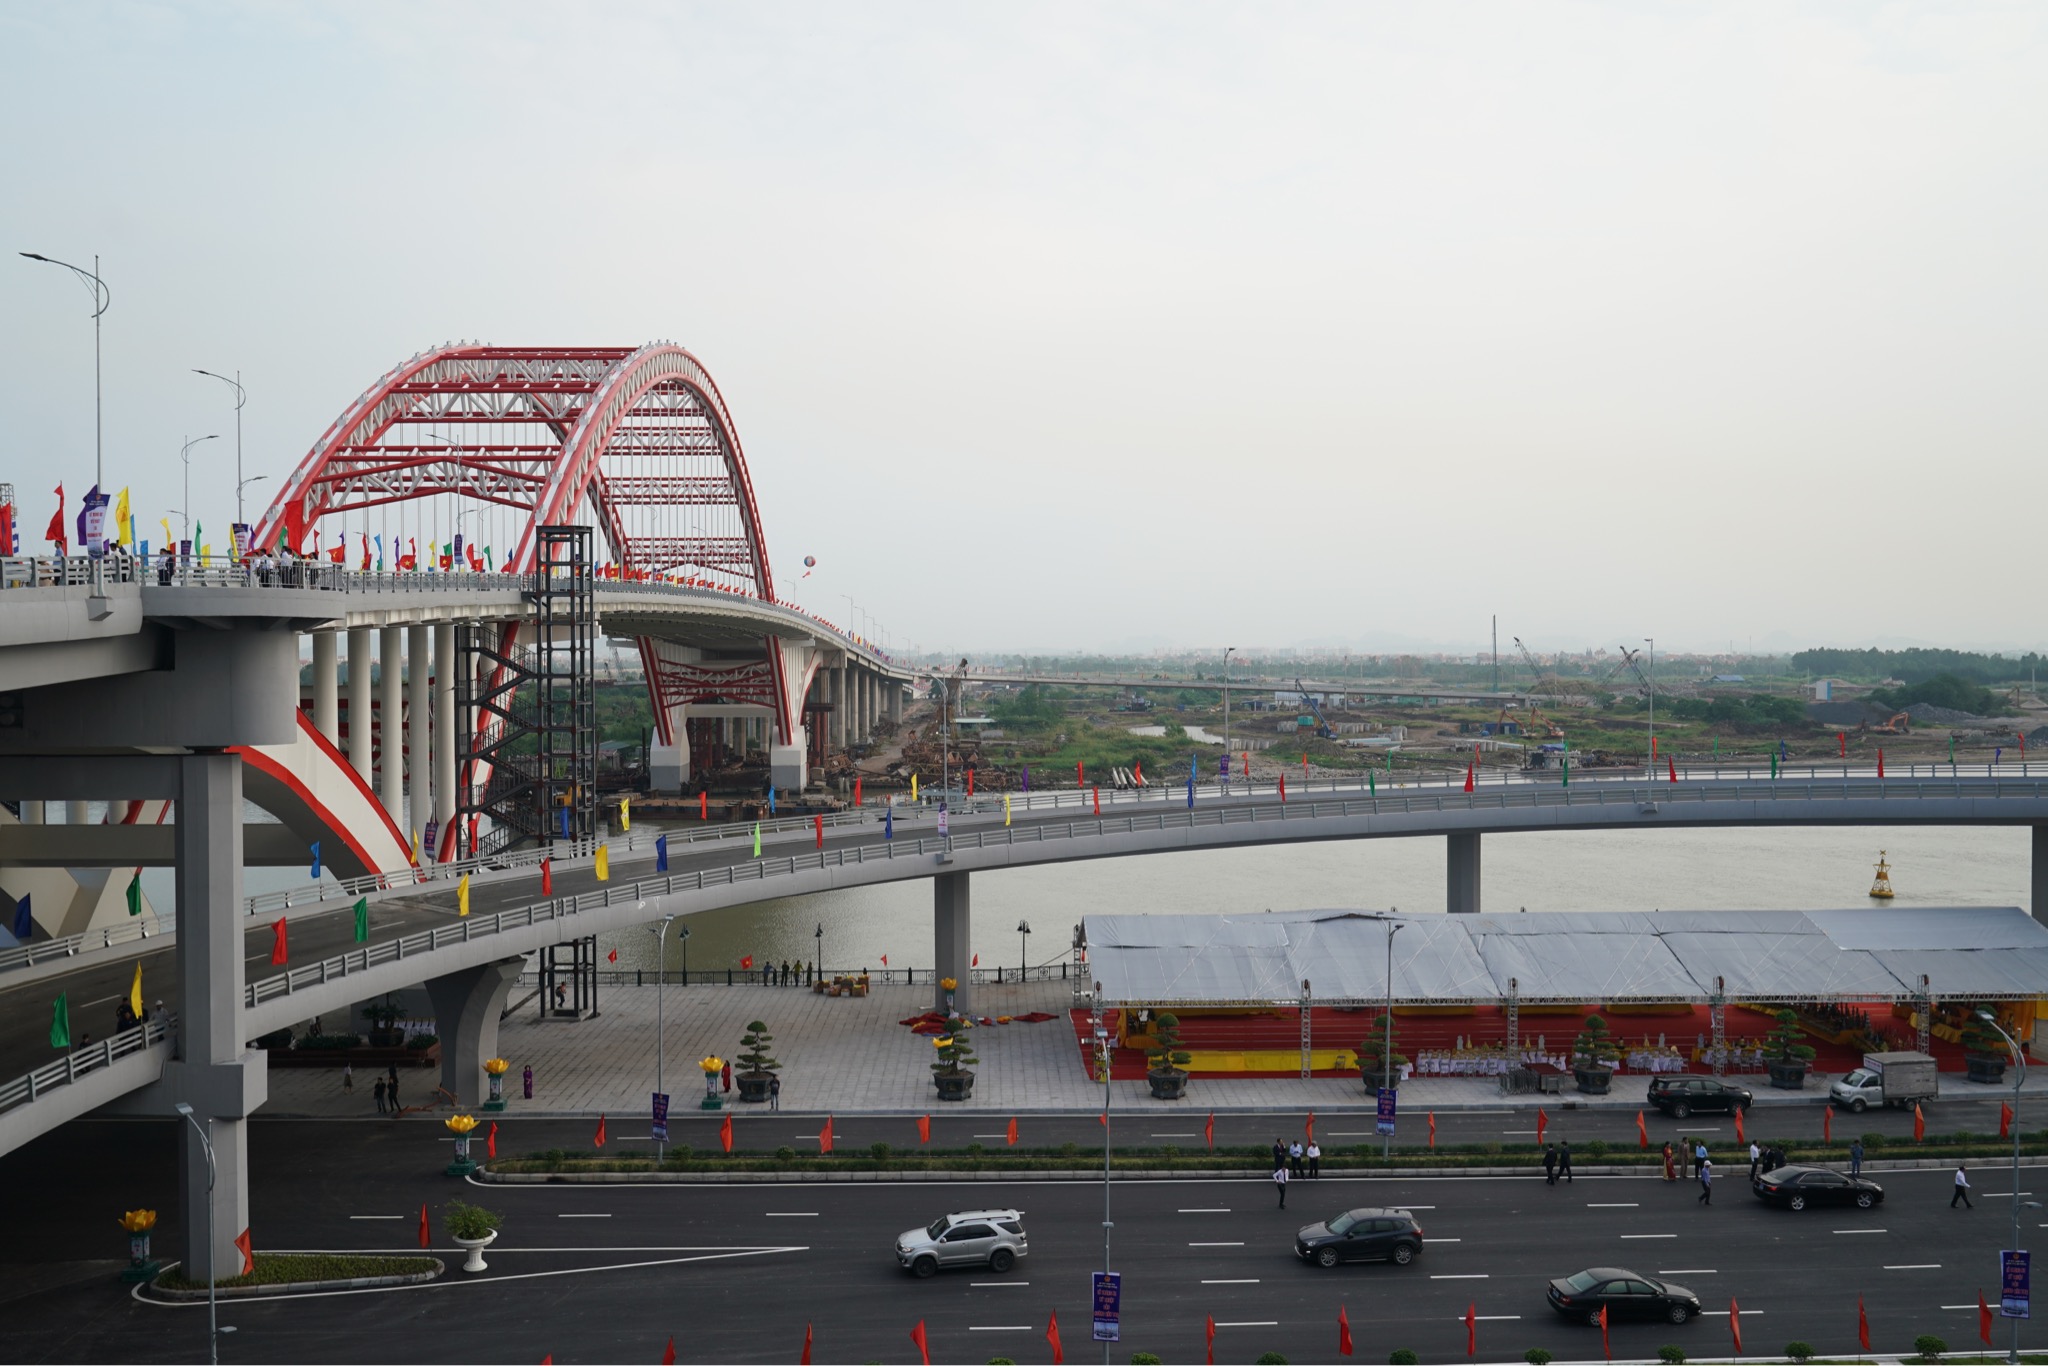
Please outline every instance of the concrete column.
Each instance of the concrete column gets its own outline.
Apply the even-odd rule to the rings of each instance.
[[[442,1085],[465,1106],[478,1106],[487,1098],[488,1085],[482,1063],[496,1055],[500,1015],[525,963],[524,957],[516,957],[428,979],[424,984],[433,1003],[442,1051]]]
[[[315,728],[332,744],[339,745],[337,656],[338,635],[331,631],[321,631],[313,634],[312,654],[313,718]]]
[[[434,626],[433,707],[432,737],[433,751],[433,816],[444,833],[454,819],[456,810],[457,754],[460,738],[457,732],[454,682],[456,673],[455,628],[451,623]]]
[[[863,735],[872,735],[878,715],[878,678],[872,670],[863,670]]]
[[[1481,849],[1479,832],[1452,833],[1447,838],[1447,911],[1451,913],[1478,913],[1481,909]]]
[[[244,994],[242,890],[242,772],[239,756],[209,751],[179,758],[180,792],[175,828],[176,952],[180,1007],[173,1053],[162,1084],[171,1101],[190,1104],[199,1127],[208,1131],[214,1154],[212,1263],[219,1274],[235,1274],[241,1263],[232,1241],[249,1225],[246,1117],[266,1096],[263,1054],[244,1055],[241,1024]],[[203,1278],[208,1261],[208,1166],[205,1147],[190,1123],[180,1131],[181,1256],[186,1274]]]
[[[771,782],[780,791],[793,794],[801,791],[807,782],[807,759],[804,727],[797,727],[793,737],[794,743],[788,746],[771,744],[768,749]]]
[[[73,826],[82,826],[90,823],[90,805],[88,801],[70,800],[65,803],[65,824]]]
[[[23,799],[20,804],[19,822],[24,825],[40,825],[46,822],[46,803],[40,799]]]
[[[2036,823],[2031,826],[2031,887],[2030,912],[2037,921],[2048,924],[2048,824]]]
[[[410,835],[417,834],[424,840],[424,829],[432,808],[431,758],[430,627],[415,624],[409,629],[405,656],[407,706],[404,732],[409,789],[409,811],[401,825]]]
[[[348,632],[348,650],[346,663],[350,726],[347,750],[349,761],[368,786],[373,780],[373,748],[371,643],[374,633],[368,628],[351,628]]]
[[[820,678],[825,692],[825,698],[832,706],[828,727],[828,747],[835,750],[842,750],[846,747],[845,700],[845,670],[843,665],[821,670]]]
[[[950,977],[958,982],[953,1007],[963,1013],[971,1013],[971,919],[969,874],[963,871],[938,874],[934,879],[934,962],[933,1009],[943,1012],[946,1007],[944,989],[938,985],[939,980]]]
[[[889,678],[884,684],[886,704],[886,713],[891,721],[900,721],[903,691],[899,681]]]
[[[404,829],[404,797],[402,695],[403,666],[401,658],[404,629],[388,625],[381,632],[380,651],[378,764],[380,777],[378,789],[382,803],[394,822]]]

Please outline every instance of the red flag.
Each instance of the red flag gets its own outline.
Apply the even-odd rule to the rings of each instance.
[[[1737,1107],[1734,1111],[1734,1125],[1735,1133],[1738,1144],[1747,1142],[1744,1126],[1743,1111]]]
[[[1015,1146],[1018,1141],[1018,1120],[1012,1116],[1007,1127],[1007,1142],[1009,1146]]]
[[[467,821],[468,844],[471,853],[475,854],[477,847],[480,817],[472,814]]]
[[[674,1366],[677,1360],[672,1334],[668,1339],[664,1353],[661,1360],[661,1366]]]
[[[1979,1337],[1987,1346],[1993,1343],[1993,1314],[1980,1290],[1978,1301]]]
[[[1468,1356],[1476,1355],[1476,1302],[1472,1302],[1468,1307],[1464,1320],[1468,1330]],[[1604,1328],[1605,1322],[1603,1309],[1602,1323]]]
[[[1678,781],[1675,769],[1675,760],[1670,756],[1666,756],[1669,773],[1669,781],[1674,784]]]
[[[971,966],[974,967],[978,967],[978,952],[972,955]]]
[[[862,793],[863,783],[863,779],[857,776],[855,781],[853,799],[853,804],[857,807],[863,805]]]
[[[1305,1135],[1308,1140],[1313,1141],[1314,1135],[1315,1113],[1311,1110],[1308,1114],[1305,1124]]]
[[[700,820],[708,820],[708,790],[706,791],[700,791]]]
[[[752,955],[747,955],[742,958],[740,966],[744,970],[751,970],[753,963],[753,959]]]
[[[910,1334],[911,1340],[918,1346],[924,1366],[930,1366],[930,1362],[925,1325],[923,1320],[919,1320]]]
[[[607,1141],[607,1125],[606,1116],[601,1113],[599,1122],[594,1135],[594,1144],[598,1147],[604,1147]]]
[[[285,918],[281,917],[272,924],[274,939],[271,958],[272,965],[285,965],[288,961],[287,931]]]
[[[540,864],[541,890],[544,897],[550,897],[552,893],[551,859],[543,859]]]
[[[1341,1356],[1350,1356],[1353,1352],[1353,1342],[1346,1309],[1341,1303],[1338,1321],[1338,1350]]]
[[[1639,1136],[1639,1149],[1647,1150],[1649,1143],[1646,1126],[1644,1112],[1639,1109],[1636,1120]]]
[[[1212,1111],[1207,1116],[1204,1129],[1205,1140],[1208,1148],[1213,1151],[1213,1141],[1215,1117]]]
[[[824,835],[822,814],[814,816],[816,847],[822,849],[824,845]]]
[[[1743,1350],[1740,1330],[1739,1315],[1740,1311],[1736,1300],[1731,1296],[1729,1315],[1729,1321],[1734,1353],[1739,1356]]]
[[[1085,785],[1085,776],[1084,765],[1081,761],[1077,761],[1076,767],[1077,773],[1077,787]]]
[[[1603,1303],[1599,1316],[1599,1325],[1602,1331],[1603,1353],[1606,1358],[1611,1361],[1612,1357],[1609,1341],[1609,1315],[1607,1306]]]
[[[345,564],[346,550],[344,533],[343,539],[337,542],[335,546],[331,547],[328,553],[330,560],[337,565]]]
[[[1880,747],[1877,752],[1877,777],[1882,780],[1885,776],[1884,767],[1883,749]]]
[[[550,1353],[542,1358],[540,1366],[554,1366],[552,1354]]]
[[[975,790],[975,770],[971,767],[967,769],[966,790],[966,796],[971,798],[974,794]]]
[[[1136,783],[1142,786],[1144,782],[1142,771],[1142,761],[1138,761],[1134,767],[1134,776]],[[2022,749],[2022,756],[2024,752]]]
[[[1547,1113],[1539,1108],[1536,1126],[1536,1142],[1539,1147],[1544,1141],[1544,1134],[1547,1127]]]
[[[2015,1116],[2013,1111],[2007,1103],[2001,1101],[2000,1110],[2000,1127],[1998,1136],[2002,1139],[2010,1137],[2010,1126]]]
[[[1436,1123],[1433,1110],[1427,1113],[1429,1139],[1428,1145],[1432,1151],[1436,1140]]]
[[[732,1150],[733,1144],[733,1116],[727,1112],[720,1127],[720,1137],[723,1151],[729,1154]]]
[[[495,1160],[496,1156],[496,1140],[498,1128],[498,1123],[493,1121],[487,1133],[486,1146],[487,1158]]]
[[[1100,815],[1100,810],[1099,787],[1091,789],[1093,804],[1093,813],[1096,817]]]
[[[1831,1142],[1831,1124],[1833,1107],[1831,1103],[1823,1107],[1823,1134],[1824,1142]]]
[[[917,1118],[916,1123],[921,1145],[928,1144],[930,1139],[930,1132],[931,1120],[929,1115],[924,1115]]]
[[[1841,757],[1846,757],[1846,732],[1838,732],[1838,743]]]
[[[1278,779],[1278,794],[1280,801],[1284,804],[1286,800],[1286,793],[1284,773],[1281,773]]]
[[[1467,774],[1465,775],[1464,788],[1465,792],[1470,793],[1474,791],[1474,765],[1468,764]]]
[[[1925,1130],[1925,1119],[1920,1105],[1916,1103],[1914,1109],[1914,1137],[1916,1142],[1923,1141]]]
[[[1857,1304],[1858,1310],[1858,1335],[1861,1348],[1867,1353],[1870,1349],[1870,1337],[1867,1319],[1862,1298],[1859,1293]]]
[[[247,1276],[253,1274],[254,1268],[251,1230],[246,1228],[233,1241],[233,1245],[242,1253],[243,1261],[240,1275]]]
[[[811,1366],[812,1357],[811,1356],[813,1340],[813,1324],[807,1322],[803,1349],[800,1360],[800,1366]]]
[[[888,967],[888,957],[885,953],[879,956],[879,961],[883,967]]]
[[[431,1247],[431,1239],[429,1219],[427,1206],[423,1203],[421,1207],[418,1230],[418,1237],[419,1245],[422,1249]]]
[[[608,961],[616,965],[618,957],[615,947],[607,953]]]
[[[1206,1326],[1207,1360],[1208,1366],[1214,1366],[1214,1354],[1213,1345],[1216,1333],[1215,1322],[1212,1315],[1206,1315],[1205,1320]]]
[[[64,518],[64,490],[61,481],[55,490],[58,501],[58,506],[46,530],[45,539],[59,545],[59,555],[68,553],[68,539],[65,533]]]
[[[1056,1309],[1051,1314],[1046,1336],[1051,1347],[1055,1366],[1062,1366],[1064,1359],[1063,1347],[1059,1332]]]
[[[830,1154],[833,1149],[833,1117],[828,1114],[828,1118],[818,1135],[821,1154]]]

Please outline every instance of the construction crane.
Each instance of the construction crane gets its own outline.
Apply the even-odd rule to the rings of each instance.
[[[1316,723],[1314,733],[1319,739],[1334,739],[1336,734],[1313,695],[1306,687],[1303,681],[1297,676],[1296,687],[1304,703],[1314,716]]]
[[[1532,690],[1529,698],[1527,727],[1532,734],[1538,734],[1547,739],[1562,739],[1566,736],[1562,726],[1543,712],[1535,694],[1543,689],[1546,680],[1542,674],[1532,654],[1518,637],[1511,637],[1532,677]]]
[[[964,656],[959,662],[950,680],[942,680],[942,706],[940,722],[948,737],[954,742],[958,742],[957,722],[968,663]]]

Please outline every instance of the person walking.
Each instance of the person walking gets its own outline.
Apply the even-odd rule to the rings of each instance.
[[[1763,1160],[1763,1150],[1755,1140],[1750,1141],[1748,1151],[1750,1168],[1749,1173],[1750,1180],[1754,1183],[1759,1175]]]
[[[1307,1176],[1311,1179],[1320,1179],[1320,1159],[1322,1151],[1318,1143],[1311,1138],[1306,1148]]]
[[[1712,1193],[1713,1169],[1710,1159],[1701,1158],[1698,1169],[1698,1177],[1701,1187],[1698,1203],[1710,1206]]]
[[[781,1091],[781,1082],[779,1076],[771,1076],[769,1087],[769,1095],[771,1111],[779,1111],[779,1102]]]
[[[1667,1140],[1662,1146],[1662,1160],[1663,1180],[1669,1184],[1677,1179],[1674,1170],[1674,1152],[1672,1144]]]
[[[1851,1176],[1860,1175],[1864,1154],[1863,1144],[1860,1138],[1852,1140],[1849,1150]]]
[[[343,1090],[345,1094],[352,1094],[353,1086],[353,1073],[352,1064],[345,1062],[342,1076]]]
[[[386,1097],[386,1087],[384,1079],[380,1076],[374,1081],[373,1092],[377,1113],[382,1114],[387,1112]]]
[[[1278,1194],[1278,1208],[1284,1209],[1288,1184],[1290,1179],[1290,1172],[1284,1163],[1275,1167],[1272,1178],[1276,1186]]]
[[[1299,1176],[1303,1174],[1304,1147],[1300,1140],[1295,1140],[1288,1146],[1288,1167],[1292,1176]]]
[[[1569,1183],[1573,1182],[1572,1165],[1572,1156],[1569,1141],[1565,1140],[1560,1144],[1558,1174],[1565,1182]]]
[[[1557,1152],[1554,1144],[1546,1144],[1543,1160],[1543,1166],[1545,1174],[1546,1185],[1553,1186],[1557,1183]]]
[[[1966,1209],[1973,1209],[1974,1207],[1969,1197],[1970,1184],[1966,1173],[1966,1163],[1959,1162],[1954,1176],[1953,1191],[1950,1208],[1953,1209],[1959,1200]]]

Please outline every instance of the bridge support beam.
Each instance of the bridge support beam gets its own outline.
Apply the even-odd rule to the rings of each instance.
[[[963,1013],[971,1013],[971,917],[969,872],[957,871],[938,874],[934,879],[934,963],[933,1010],[943,1012],[947,1009],[946,991],[939,985],[940,979],[953,978],[958,984],[954,993],[953,1008]]]
[[[339,745],[338,668],[338,634],[332,631],[317,631],[312,636],[311,678],[313,693],[313,717],[315,728],[330,744]]]
[[[347,754],[350,763],[367,787],[374,781],[372,670],[372,629],[364,627],[349,629],[346,661],[349,723]]]
[[[2031,880],[2030,913],[2039,922],[2048,923],[2048,823],[2034,823],[2031,827]]]
[[[424,984],[435,1007],[437,1028],[442,1046],[442,1086],[467,1108],[481,1105],[487,1097],[488,1085],[482,1063],[496,1055],[500,1017],[511,991],[525,965],[525,957],[516,957],[428,979]]]
[[[399,824],[422,839],[432,805],[430,716],[431,708],[429,689],[431,628],[423,624],[409,627],[406,650],[406,713],[404,729],[406,765],[409,783],[409,811]]]
[[[1481,909],[1481,835],[1476,832],[1461,832],[1447,835],[1447,912],[1452,913],[1478,913]]]
[[[444,839],[454,820],[457,804],[457,755],[460,745],[456,722],[455,679],[457,664],[455,628],[452,624],[436,624],[433,629],[434,642],[432,721],[433,810],[439,837]],[[438,861],[440,854],[438,844],[431,856]]]
[[[404,829],[403,733],[401,685],[403,676],[401,656],[404,631],[402,627],[389,626],[382,628],[379,653],[380,670],[377,738],[378,792],[382,803],[395,824]]]
[[[803,727],[797,727],[794,738],[796,743],[788,745],[769,744],[768,748],[771,782],[777,789],[792,794],[800,792],[807,782],[806,750]]]

